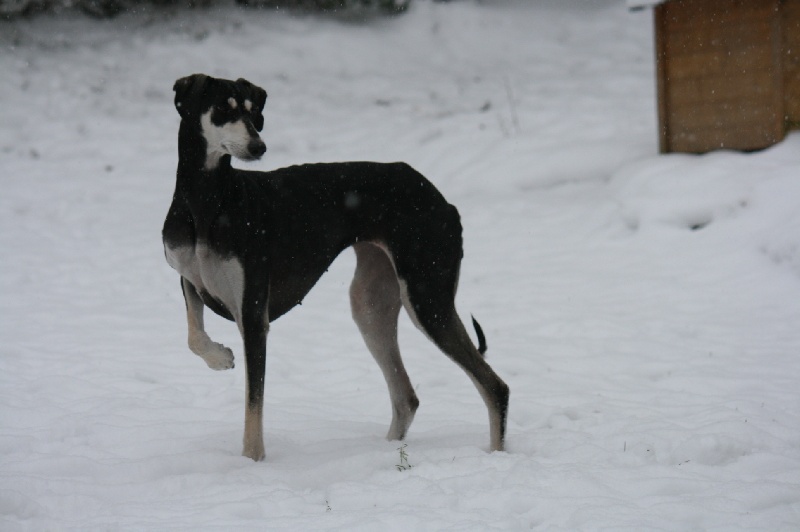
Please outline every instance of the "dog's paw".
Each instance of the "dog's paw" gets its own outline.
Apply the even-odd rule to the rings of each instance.
[[[219,343],[212,342],[212,343],[205,352],[201,354],[202,357],[207,364],[209,368],[220,371],[234,368],[234,356],[232,350]]]
[[[260,437],[253,441],[245,441],[244,444],[242,455],[253,460],[257,462],[263,461],[265,458],[265,451],[262,439]]]

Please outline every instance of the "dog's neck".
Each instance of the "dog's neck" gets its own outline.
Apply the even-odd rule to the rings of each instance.
[[[210,165],[206,141],[198,124],[193,125],[183,120],[180,127],[179,136],[179,154],[175,199],[180,198],[188,208],[196,224],[203,225],[209,216],[213,217],[221,205],[225,187],[231,182],[230,174],[233,170],[231,164],[231,156],[227,154],[220,154]]]
[[[200,173],[227,173],[231,168],[231,156],[221,151],[209,151],[207,142],[199,125],[183,119],[180,126],[178,146],[179,156],[178,170],[179,174],[183,173],[189,176],[196,176]]]

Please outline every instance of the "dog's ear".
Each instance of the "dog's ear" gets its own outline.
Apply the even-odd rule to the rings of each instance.
[[[202,93],[204,87],[209,79],[209,77],[203,74],[195,74],[178,79],[175,83],[173,89],[175,92],[175,106],[182,118],[186,118],[192,114],[191,104],[189,105],[190,96]]]
[[[263,129],[264,119],[262,114],[267,97],[267,92],[263,89],[243,78],[239,78],[236,83],[245,98],[252,102],[251,114],[254,127],[260,132]]]

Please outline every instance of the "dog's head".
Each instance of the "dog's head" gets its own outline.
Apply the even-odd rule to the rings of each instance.
[[[207,155],[209,162],[213,162],[223,155],[228,154],[245,161],[258,160],[266,151],[266,146],[258,134],[263,128],[264,120],[262,112],[267,96],[266,91],[244,79],[234,81],[215,78],[201,74],[195,74],[177,80],[173,88],[175,92],[175,106],[183,120],[199,128],[207,144]]]

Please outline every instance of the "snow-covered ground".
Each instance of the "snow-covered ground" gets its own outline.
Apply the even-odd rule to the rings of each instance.
[[[518,1],[434,3],[421,0],[403,17],[361,24],[224,8],[177,17],[140,14],[104,22],[40,19],[0,25],[0,450],[0,526],[1,530],[588,530],[798,530],[800,514],[800,134],[758,154],[657,155],[650,12],[629,13],[623,1]],[[215,316],[207,319],[212,337],[234,348],[240,363],[229,372],[213,372],[186,348],[185,319],[177,276],[164,261],[159,230],[173,191],[178,121],[171,90],[175,78],[194,72],[251,80],[269,91],[264,137],[271,151],[253,169],[324,160],[405,160],[431,178],[463,215],[466,246],[458,302],[463,317],[475,313],[487,332],[490,363],[512,388],[506,453],[489,453],[487,412],[470,381],[402,317],[400,345],[422,404],[404,447],[411,469],[398,471],[400,443],[383,440],[391,414],[385,384],[349,317],[347,289],[355,260],[345,251],[302,306],[272,325],[268,349],[265,463],[240,457],[245,386],[237,328]]]

